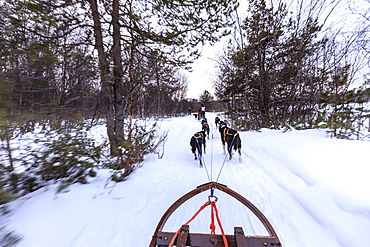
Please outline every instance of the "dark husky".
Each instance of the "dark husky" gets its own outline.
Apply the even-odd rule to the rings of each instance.
[[[196,161],[199,157],[200,164],[202,167],[202,157],[203,149],[205,154],[206,148],[206,135],[204,131],[199,131],[192,136],[190,142],[191,150],[194,155]],[[198,153],[198,155],[196,155],[196,150]]]
[[[215,120],[215,126],[218,127],[219,127],[219,126],[221,122],[220,118],[218,117],[216,117]]]
[[[232,157],[232,150],[233,148],[235,153],[237,150],[240,156],[241,154],[241,140],[238,132],[235,130],[227,127],[226,123],[225,123],[221,121],[220,124],[219,130],[221,137],[222,144],[223,146],[224,154],[226,154],[225,145],[226,142],[227,144],[227,148],[229,155],[230,160]]]
[[[210,128],[206,118],[204,118],[201,122],[202,126],[202,130],[205,132],[208,137],[209,140]]]

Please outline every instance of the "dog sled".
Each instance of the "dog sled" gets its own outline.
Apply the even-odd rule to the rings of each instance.
[[[215,182],[211,182],[200,186],[184,195],[171,205],[162,217],[159,222],[152,237],[149,247],[169,247],[173,246],[180,247],[186,246],[195,247],[246,247],[281,246],[278,236],[272,226],[264,215],[260,211],[260,210],[244,197],[224,185]],[[212,194],[215,189],[223,192],[231,196],[237,200],[250,210],[258,218],[265,228],[269,236],[246,236],[243,231],[242,227],[234,227],[234,235],[225,235],[218,217],[218,211],[216,207],[217,198]],[[201,207],[192,218],[178,229],[177,232],[170,232],[162,231],[167,221],[174,211],[185,202],[198,194],[208,190],[212,191],[211,194],[208,198],[208,202]],[[214,230],[211,230],[211,234],[197,233],[193,233],[190,231],[188,223],[196,217],[199,212],[208,206],[211,206],[221,230],[221,234],[215,234]],[[214,219],[214,217],[212,217],[211,229]]]

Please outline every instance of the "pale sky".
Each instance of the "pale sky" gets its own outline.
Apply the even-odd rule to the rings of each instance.
[[[198,99],[201,94],[206,90],[210,92],[214,96],[214,90],[213,83],[216,76],[216,70],[215,66],[218,64],[214,60],[217,56],[223,49],[224,43],[231,37],[226,37],[213,46],[207,44],[203,47],[202,56],[192,64],[193,72],[187,72],[186,74],[189,80],[187,97],[190,98]],[[241,18],[247,7],[247,1],[240,0],[239,14]]]
[[[217,63],[211,60],[215,58],[218,51],[217,50],[221,45],[211,46],[207,44],[203,49],[202,56],[198,59],[192,64],[192,72],[186,72],[189,80],[187,97],[190,98],[198,99],[201,94],[206,90],[213,94],[214,92],[213,83],[216,71],[215,67]]]

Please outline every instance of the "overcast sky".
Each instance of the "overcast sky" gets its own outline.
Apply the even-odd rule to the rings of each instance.
[[[221,45],[219,44],[215,47],[211,47],[210,45],[206,45],[203,50],[202,57],[195,61],[192,66],[193,70],[192,72],[187,72],[188,78],[189,80],[187,97],[192,98],[197,98],[206,90],[213,94],[214,94],[213,79],[215,72],[214,66],[217,64],[211,59],[216,56],[217,48]]]

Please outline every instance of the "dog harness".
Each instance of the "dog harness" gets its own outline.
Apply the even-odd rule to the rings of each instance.
[[[226,138],[225,140],[226,135],[229,135],[235,137],[240,133],[237,132],[233,134],[234,133],[229,133],[229,131],[230,129],[226,127],[225,127],[223,131],[223,141],[226,142]]]
[[[203,138],[203,134],[198,132],[199,133],[194,134],[194,136],[193,137],[197,139]]]

